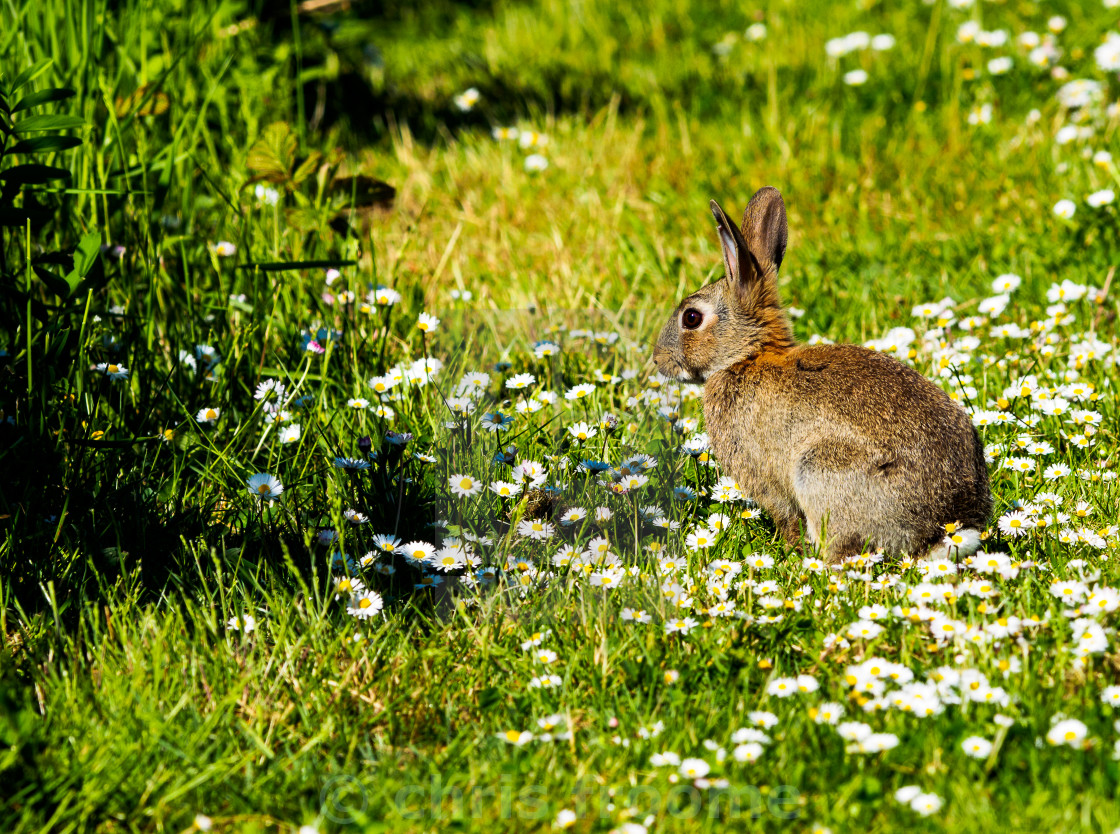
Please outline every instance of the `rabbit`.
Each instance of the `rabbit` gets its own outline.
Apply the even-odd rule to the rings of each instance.
[[[779,190],[765,186],[752,197],[739,229],[715,201],[711,202],[727,274],[684,299],[661,331],[653,355],[661,373],[687,383],[703,383],[703,410],[712,453],[742,490],[769,513],[782,536],[793,546],[816,545],[830,564],[874,549],[895,556],[967,555],[976,550],[992,509],[984,447],[966,411],[930,380],[890,356],[857,345],[797,345],[778,294],[777,277],[788,241],[785,206]],[[946,530],[957,530],[956,541],[947,538]]]

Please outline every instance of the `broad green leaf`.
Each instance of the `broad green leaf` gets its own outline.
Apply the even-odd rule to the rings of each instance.
[[[27,117],[13,124],[13,129],[16,134],[23,134],[36,131],[50,131],[74,129],[85,126],[84,120],[76,116],[60,114],[45,114]]]
[[[300,183],[305,179],[313,174],[323,158],[321,153],[317,151],[312,151],[308,157],[299,166],[292,175],[292,181],[296,184]]]
[[[101,236],[99,232],[94,231],[86,234],[82,237],[74,253],[74,269],[82,278],[87,274],[100,254]]]
[[[305,207],[289,209],[285,213],[286,220],[293,229],[302,233],[315,231],[322,228],[324,217],[322,210],[305,206]],[[295,192],[298,200],[299,192]]]
[[[64,298],[69,296],[72,290],[73,284],[70,282],[69,277],[65,278],[43,267],[36,265],[32,267],[35,273],[43,282],[51,292]]]
[[[14,166],[6,170],[0,172],[0,181],[28,184],[41,184],[71,177],[71,172],[64,168],[39,164],[29,163]]]
[[[75,95],[75,91],[68,88],[48,88],[27,95],[20,100],[10,109],[14,113],[46,103],[65,100]]]
[[[12,83],[11,92],[14,93],[27,83],[37,77],[53,63],[53,59],[47,58],[33,65],[25,70],[16,77]]]
[[[82,145],[82,139],[70,136],[49,135],[45,136],[28,138],[16,143],[6,152],[12,154],[27,154],[42,153],[66,150]]]
[[[275,182],[282,182],[288,179],[294,163],[297,141],[287,123],[279,122],[270,125],[264,130],[260,139],[250,148],[247,159],[247,167],[258,174],[263,179]]]

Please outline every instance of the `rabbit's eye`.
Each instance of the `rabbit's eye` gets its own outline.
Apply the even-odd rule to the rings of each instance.
[[[693,308],[689,308],[682,314],[682,325],[687,329],[696,329],[702,324],[704,316],[701,312]]]

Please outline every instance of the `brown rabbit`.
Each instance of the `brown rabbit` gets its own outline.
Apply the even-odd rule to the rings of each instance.
[[[952,523],[977,531],[985,528],[992,506],[983,446],[965,411],[929,380],[892,357],[853,345],[797,346],[778,295],[777,276],[788,242],[784,202],[778,190],[765,186],[752,197],[740,230],[713,200],[711,204],[726,265],[726,276],[684,299],[659,335],[654,357],[660,372],[685,382],[704,383],[703,408],[713,453],[743,491],[767,510],[788,542],[797,543],[803,533],[834,562],[870,549],[917,556],[944,551],[945,524]]]

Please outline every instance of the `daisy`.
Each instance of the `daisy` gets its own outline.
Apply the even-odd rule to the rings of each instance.
[[[438,570],[446,572],[458,569],[464,567],[466,563],[465,554],[460,547],[452,546],[443,548],[428,557],[428,564]]]
[[[592,573],[588,578],[588,584],[594,587],[613,588],[618,586],[625,575],[625,572],[621,570],[608,570],[600,572]]]
[[[764,752],[764,747],[755,741],[737,746],[732,752],[732,755],[736,761],[744,763],[753,763],[759,760],[762,756]]]
[[[873,639],[882,633],[883,627],[870,620],[858,620],[849,626],[846,633],[849,638],[856,639]]]
[[[455,96],[453,100],[457,109],[463,112],[469,111],[480,101],[481,95],[477,88],[472,87]]]
[[[397,536],[389,534],[375,534],[373,544],[385,553],[396,553],[402,542]]]
[[[690,617],[686,617],[668,621],[664,624],[666,633],[681,633],[687,635],[691,629],[699,625],[698,621]]]
[[[536,383],[536,377],[530,373],[522,373],[511,377],[506,380],[505,387],[512,390],[517,390],[526,388]]]
[[[1010,537],[1016,537],[1024,535],[1034,527],[1035,523],[1025,511],[1017,510],[1006,514],[999,519],[998,526],[1001,533]]]
[[[811,710],[810,714],[814,721],[819,724],[823,724],[836,725],[845,712],[843,705],[835,702],[826,702],[819,705],[815,710]]]
[[[757,553],[748,556],[745,562],[746,566],[751,569],[766,569],[772,567],[774,563],[774,559],[770,555]],[[710,516],[709,521],[712,521]]]
[[[1112,189],[1104,189],[1089,194],[1086,198],[1086,203],[1093,208],[1099,208],[1103,206],[1111,204],[1115,199],[1116,195]]]
[[[798,692],[803,693],[810,693],[819,690],[819,683],[814,676],[805,674],[797,675],[796,682]]]
[[[587,440],[596,436],[598,432],[596,428],[588,425],[588,423],[582,421],[576,423],[568,428],[568,433],[576,440],[582,442]]]
[[[521,485],[502,481],[496,481],[490,484],[489,489],[501,497],[512,497],[517,495],[521,490]]]
[[[284,489],[282,484],[279,479],[272,475],[263,473],[258,473],[249,478],[247,482],[250,493],[264,500],[273,500],[277,498],[282,494]]]
[[[367,299],[380,306],[392,306],[398,303],[401,299],[401,294],[395,290],[380,285],[366,297]]]
[[[278,436],[279,441],[284,444],[288,444],[296,442],[301,438],[301,428],[299,424],[292,424],[282,427]]]
[[[386,441],[395,446],[402,447],[408,444],[414,437],[413,433],[403,432],[387,431],[385,437]]]
[[[1067,745],[1078,749],[1087,737],[1088,729],[1084,723],[1076,719],[1056,720],[1046,735],[1046,740],[1052,745]]]
[[[347,613],[354,617],[361,619],[367,619],[380,613],[383,607],[383,601],[380,595],[373,591],[366,590],[351,597],[347,607]]]
[[[980,531],[970,528],[955,529],[947,534],[942,542],[951,554],[958,558],[973,553],[978,549],[980,542]]]
[[[679,770],[680,774],[685,777],[691,779],[700,779],[707,775],[710,771],[710,766],[703,759],[693,758],[686,758],[680,763]]]
[[[1053,207],[1053,214],[1062,219],[1071,219],[1074,215],[1076,211],[1076,205],[1072,200],[1066,199],[1061,199]]]
[[[207,367],[211,367],[215,365],[220,361],[221,357],[217,350],[208,344],[196,344],[194,355],[197,360],[203,362]]]
[[[498,738],[508,743],[518,746],[522,746],[532,741],[534,738],[533,734],[527,731],[508,730],[497,734]]]
[[[483,414],[481,422],[482,427],[492,432],[505,431],[514,422],[514,418],[499,412],[488,413]]]
[[[1043,472],[1044,479],[1049,481],[1058,480],[1069,476],[1072,471],[1068,465],[1061,463],[1055,463],[1045,468]]]
[[[986,739],[975,736],[970,736],[962,741],[961,746],[966,755],[972,758],[981,759],[986,759],[993,747],[992,742]]]
[[[716,537],[713,532],[705,529],[702,529],[690,534],[686,537],[686,546],[691,549],[703,549],[711,547],[715,542]]]
[[[129,374],[129,369],[122,365],[110,363],[100,363],[96,365],[96,370],[103,373],[111,379],[116,380],[126,379]]]
[[[243,614],[231,617],[226,624],[229,629],[235,631],[242,631],[246,634],[253,632],[256,626],[256,620],[251,614]]]
[[[444,583],[443,577],[433,574],[424,573],[414,585],[414,590],[423,590],[433,588]]]
[[[254,399],[259,401],[272,400],[283,400],[285,392],[285,387],[279,380],[273,379],[264,379],[257,386],[254,393]]]
[[[636,622],[646,624],[652,622],[652,616],[647,612],[643,610],[637,610],[630,608],[623,608],[620,614],[620,618],[624,621]]]
[[[457,474],[449,477],[449,483],[453,494],[460,497],[472,497],[480,492],[482,488],[481,482],[468,475],[462,474]]]
[[[530,679],[529,688],[554,688],[558,687],[563,683],[559,675],[551,675],[535,676]]]
[[[939,811],[943,804],[942,799],[937,795],[930,793],[918,793],[909,803],[909,807],[922,816],[928,816]]]
[[[457,388],[458,392],[467,393],[473,392],[478,393],[484,392],[489,387],[491,379],[489,374],[482,372],[468,372],[463,375]]]
[[[572,507],[564,511],[560,518],[560,523],[566,526],[575,524],[587,518],[588,513],[586,509],[582,507]]]
[[[386,375],[369,378],[367,384],[376,394],[385,394],[403,380]]]
[[[596,390],[596,385],[588,383],[585,383],[574,386],[565,393],[565,399],[572,401],[588,397]]]
[[[634,474],[623,477],[617,485],[624,491],[629,491],[641,488],[650,480],[647,475]]]
[[[424,332],[434,332],[440,323],[440,319],[425,312],[421,312],[418,317],[417,328]]]
[[[526,149],[534,147],[542,146],[548,143],[548,136],[530,129],[524,129],[520,131],[518,139],[519,144],[522,149]],[[573,338],[576,333],[573,331]]]
[[[796,679],[779,677],[772,680],[767,687],[767,694],[773,695],[780,698],[790,697],[798,691]]]
[[[435,546],[427,542],[419,541],[412,541],[400,548],[400,551],[408,562],[414,566],[417,567],[427,562],[433,557],[436,552]]]
[[[357,471],[370,469],[370,462],[356,458],[340,457],[336,457],[333,462],[334,466],[338,468]]]
[[[361,580],[355,577],[345,576],[335,576],[333,579],[335,598],[336,599],[343,595],[351,596],[362,592],[366,590],[364,585]]]
[[[219,418],[221,411],[219,408],[208,407],[206,408],[200,409],[195,418],[198,423],[215,423]]]
[[[555,531],[554,524],[537,519],[528,519],[519,523],[518,528],[518,533],[531,539],[542,540],[552,537]]]
[[[1012,69],[1013,65],[1013,59],[1008,56],[1001,56],[992,59],[988,62],[987,67],[990,74],[995,75],[1001,75],[1006,73]]]

